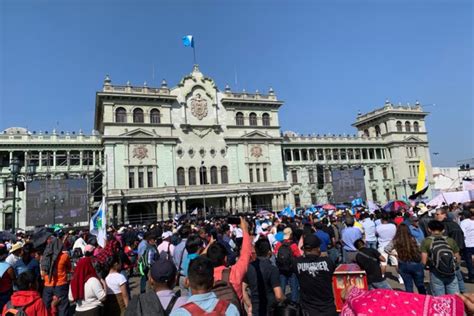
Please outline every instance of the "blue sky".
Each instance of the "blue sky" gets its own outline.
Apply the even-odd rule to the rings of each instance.
[[[32,130],[51,130],[59,124],[59,130],[91,130],[93,126],[95,94],[102,86],[104,75],[108,73],[116,85],[124,83],[157,85],[164,77],[172,87],[192,69],[192,49],[182,47],[181,36],[188,34],[195,35],[197,59],[203,73],[213,78],[222,90],[227,82],[233,90],[266,91],[271,85],[285,104],[281,109],[280,122],[283,130],[292,130],[302,133],[356,133],[352,126],[358,110],[365,112],[381,106],[387,97],[393,102],[437,104],[424,108],[431,113],[427,122],[432,152],[440,152],[433,159],[434,166],[454,166],[457,160],[474,157],[473,57],[473,5],[471,0],[329,1],[83,1],[1,0],[0,8],[0,130],[12,126],[25,126]],[[155,69],[155,81],[152,77],[153,64]]]

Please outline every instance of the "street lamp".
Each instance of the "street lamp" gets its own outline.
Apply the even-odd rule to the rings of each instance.
[[[53,206],[53,227],[55,224],[56,215],[56,211],[57,199],[58,199],[56,195],[52,195],[49,200],[47,199],[44,200],[44,204],[47,205],[50,200]],[[64,204],[64,200],[62,197],[59,201],[59,202],[62,206]]]
[[[406,179],[404,179],[402,180],[402,184],[404,187],[405,197],[408,198],[407,193],[407,183]]]
[[[19,183],[23,182],[27,182],[27,183],[31,182],[36,171],[36,165],[32,164],[28,164],[26,170],[26,176],[24,177],[24,181],[19,182],[19,178],[21,171],[20,161],[17,157],[13,157],[10,163],[10,172],[12,176],[13,195],[12,212],[12,232],[15,233],[16,221],[16,193]],[[19,190],[24,190],[24,185],[22,189]]]
[[[200,169],[203,189],[203,207],[204,217],[205,221],[207,219],[206,212],[206,207],[205,190],[205,186],[206,180],[204,176],[204,161],[201,161],[201,167]]]

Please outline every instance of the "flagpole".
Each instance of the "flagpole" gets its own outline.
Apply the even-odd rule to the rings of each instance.
[[[194,65],[198,64],[197,63],[196,60],[196,56],[195,49],[194,38],[192,44],[193,51]]]

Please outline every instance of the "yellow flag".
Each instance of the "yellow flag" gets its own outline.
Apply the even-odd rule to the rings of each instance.
[[[418,177],[417,184],[415,192],[412,196],[409,197],[410,200],[413,200],[420,196],[424,194],[428,188],[429,184],[427,171],[423,160],[420,160],[419,168],[418,173]]]

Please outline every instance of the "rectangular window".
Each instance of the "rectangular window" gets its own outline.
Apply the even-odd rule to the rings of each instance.
[[[251,167],[249,170],[249,182],[253,182],[254,181],[253,178],[253,170]]]
[[[313,169],[309,169],[308,172],[309,183],[311,184],[314,183],[314,173]]]
[[[342,149],[341,148],[340,153],[341,160],[346,160],[347,158],[346,153],[346,149]]]
[[[323,151],[322,149],[317,149],[317,154],[318,160],[324,160],[324,156]]]
[[[148,171],[147,174],[147,178],[148,186],[149,188],[153,187],[153,173],[152,171]]]
[[[387,169],[388,168],[384,167],[382,168],[383,178],[383,179],[387,179],[388,177]]]
[[[373,168],[369,168],[369,178],[370,180],[374,180],[374,172]]]
[[[134,172],[133,171],[129,171],[129,188],[134,188],[135,186]]]
[[[297,170],[293,170],[291,171],[292,179],[292,183],[294,184],[298,183],[298,179]]]
[[[6,180],[5,183],[5,198],[13,198],[13,181],[11,180]]]
[[[294,194],[295,202],[295,207],[299,207],[301,206],[299,194]]]
[[[369,157],[371,160],[375,159],[374,149],[369,149]]]
[[[390,191],[387,187],[385,190],[385,192],[386,200],[389,201],[390,201]]]
[[[139,188],[143,188],[144,186],[144,175],[143,171],[139,171],[138,174],[138,186]]]
[[[311,161],[315,161],[316,159],[315,151],[314,149],[310,149],[309,152],[310,159]]]
[[[331,160],[331,150],[329,149],[325,149],[325,156],[326,160]]]
[[[333,149],[333,160],[339,160],[339,150],[337,149]]]
[[[379,149],[376,149],[376,158],[378,159],[382,159],[381,149],[377,148]]]
[[[410,157],[409,148],[410,147],[406,147],[407,155],[407,157]]]
[[[256,168],[256,176],[257,182],[260,182],[261,181],[260,176],[260,169],[258,168]]]
[[[311,193],[311,202],[314,206],[315,205],[317,204],[316,193]]]
[[[377,195],[376,190],[372,190],[372,198],[375,203],[377,200]]]
[[[354,153],[353,149],[348,149],[348,159],[350,160],[354,159]]]
[[[266,182],[268,181],[267,176],[267,168],[263,168],[263,181]]]
[[[414,156],[417,157],[418,156],[417,151],[417,147],[413,147],[414,151]]]
[[[361,160],[361,150],[359,149],[355,149],[355,159],[359,160],[360,158]]]
[[[367,149],[363,149],[362,152],[362,158],[363,160],[367,160],[368,158],[368,156]]]

